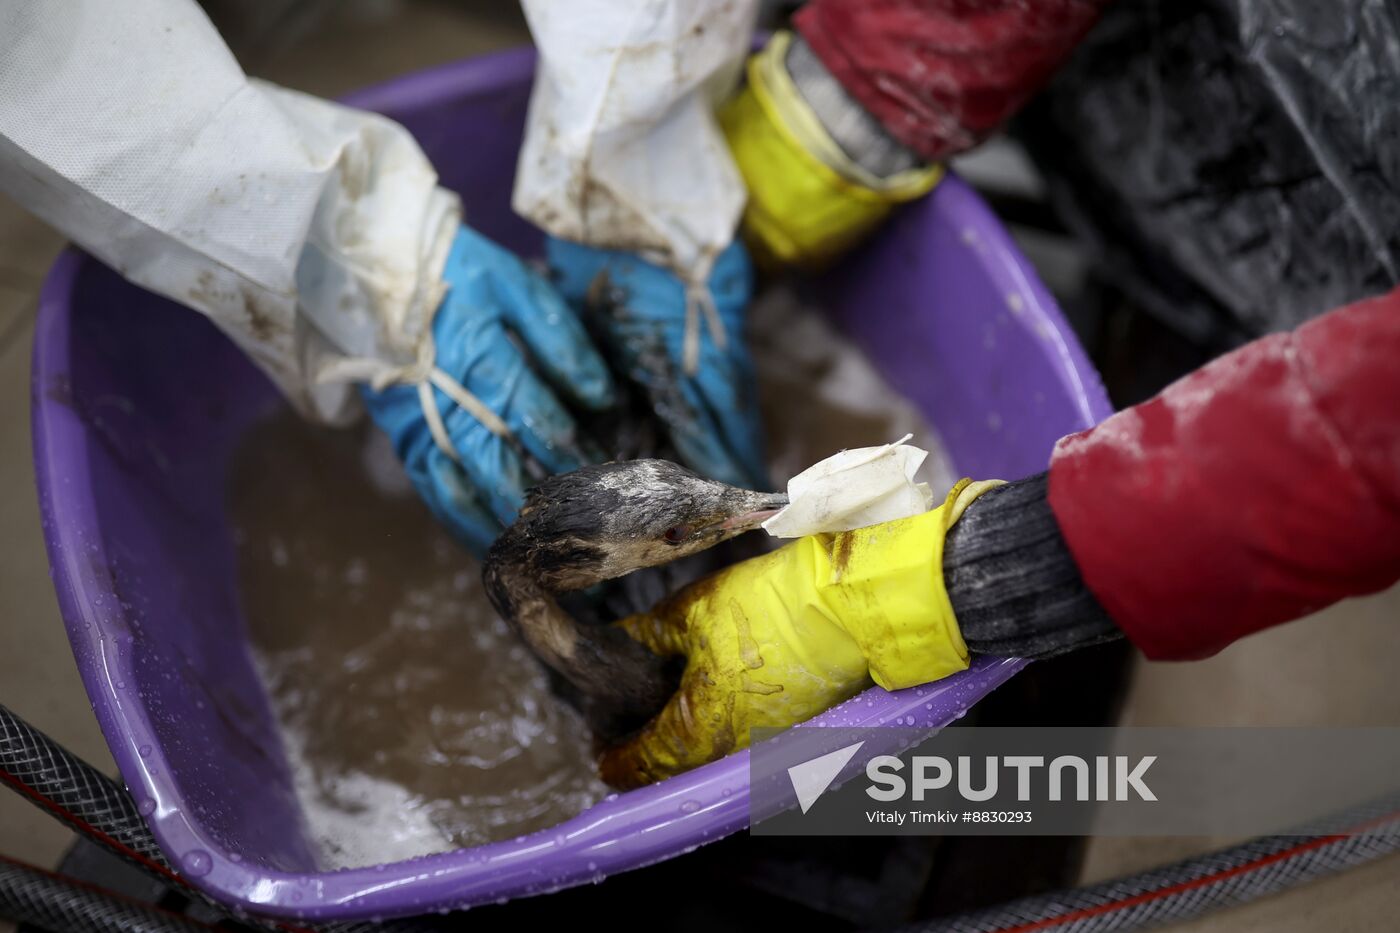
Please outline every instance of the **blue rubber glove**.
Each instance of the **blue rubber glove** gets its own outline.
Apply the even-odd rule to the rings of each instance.
[[[614,387],[609,372],[577,317],[545,279],[525,266],[518,257],[465,226],[454,241],[443,275],[450,288],[433,321],[437,368],[454,379],[502,419],[514,437],[499,437],[435,386],[433,394],[456,459],[439,448],[426,421],[417,386],[397,385],[378,392],[366,387],[363,394],[372,419],[388,434],[414,485],[431,510],[468,548],[481,557],[504,526],[513,521],[523,500],[524,489],[536,479],[527,475],[524,451],[550,472],[567,472],[599,458],[577,434],[574,421],[551,389],[551,384],[585,409],[603,409],[615,403]],[[512,338],[513,334],[528,351],[529,360]]]
[[[675,274],[629,253],[595,248],[552,237],[547,240],[546,256],[561,294],[601,329],[615,368],[644,389],[655,412],[666,425],[673,444],[684,463],[705,476],[743,488],[767,488],[754,366],[745,341],[744,318],[753,288],[753,271],[748,255],[737,241],[719,255],[707,283],[724,329],[726,348],[717,347],[704,321],[700,322],[699,364],[694,376],[685,375],[683,358],[686,322],[685,286]]]

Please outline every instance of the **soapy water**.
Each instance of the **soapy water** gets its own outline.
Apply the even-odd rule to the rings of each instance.
[[[326,869],[368,866],[503,839],[552,826],[586,809],[609,792],[596,778],[588,730],[575,712],[551,693],[544,670],[489,604],[481,586],[479,565],[440,529],[417,498],[381,433],[368,426],[347,430],[318,429],[285,412],[253,430],[236,460],[230,495],[243,607],[259,668],[280,726],[306,828]],[[912,443],[931,451],[920,477],[940,493],[954,481],[936,437],[914,408],[886,385],[868,360],[786,290],[773,290],[751,309],[751,343],[760,378],[772,476],[779,482],[841,448],[877,445],[912,432]]]
[[[344,431],[313,428],[288,413],[258,427],[236,463],[231,506],[238,551],[242,603],[259,667],[279,722],[300,805],[326,868],[360,866],[486,842],[550,826],[581,811],[608,791],[594,776],[587,730],[571,708],[553,698],[540,665],[486,601],[477,563],[440,530],[409,485],[381,433],[369,427]]]

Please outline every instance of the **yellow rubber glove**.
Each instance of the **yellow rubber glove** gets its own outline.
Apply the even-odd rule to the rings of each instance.
[[[781,31],[749,61],[747,86],[719,112],[720,123],[750,194],[743,218],[743,235],[755,258],[764,261],[817,267],[857,243],[886,217],[895,205],[921,196],[933,188],[943,175],[942,166],[921,167],[883,179],[862,168],[841,150],[797,90],[783,64],[792,35]]]
[[[945,533],[972,500],[1000,482],[963,480],[954,486],[943,505],[921,515],[847,532],[807,536],[771,553],[733,565],[674,594],[648,612],[617,623],[656,654],[684,656],[688,660],[679,688],[666,707],[631,740],[604,753],[600,761],[601,776],[610,785],[625,789],[665,778],[747,746],[753,727],[785,727],[805,720],[875,683],[892,690],[933,681],[968,667],[968,655],[943,583],[942,560]]]

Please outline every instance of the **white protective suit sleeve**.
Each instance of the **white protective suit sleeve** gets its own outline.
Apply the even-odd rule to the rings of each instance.
[[[440,276],[461,216],[457,197],[438,186],[435,172],[406,130],[389,120],[247,78],[195,0],[8,0],[0,5],[0,189],[130,280],[207,314],[260,365],[303,412],[326,421],[342,421],[355,412],[355,397],[343,379],[421,378],[423,353],[431,354],[430,321],[445,289]]]
[[[716,103],[734,86],[748,52],[757,8],[757,0],[731,0],[723,5],[706,0],[522,0],[525,13],[541,55],[513,196],[514,209],[553,235],[590,245],[636,252],[670,267],[690,286],[705,282],[716,255],[731,243],[745,200],[745,188],[712,112]]]

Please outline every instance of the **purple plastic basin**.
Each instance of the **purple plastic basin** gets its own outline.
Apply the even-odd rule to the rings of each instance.
[[[247,428],[281,403],[272,387],[229,341],[201,316],[127,284],[94,260],[72,249],[57,260],[43,289],[35,342],[32,395],[35,463],[52,575],[79,669],[122,776],[165,851],[185,875],[216,898],[258,913],[285,917],[362,918],[418,913],[547,891],[655,862],[745,827],[748,815],[747,752],[654,786],[613,797],[545,833],[362,870],[317,871],[272,717],[247,648],[224,498],[229,459]],[[1110,410],[1097,378],[1045,289],[979,197],[952,176],[820,285],[837,322],[937,426],[959,471],[971,476],[1012,478],[1042,470],[1056,438],[1095,423]],[[470,223],[516,250],[537,253],[540,234],[509,211],[509,198],[535,57],[526,49],[437,68],[362,92],[352,102],[389,114],[414,132],[450,187],[462,192]],[[1021,660],[980,659],[970,670],[933,686],[890,694],[876,688],[819,719],[824,722],[890,724],[910,716],[929,726],[946,724],[1020,668]]]

